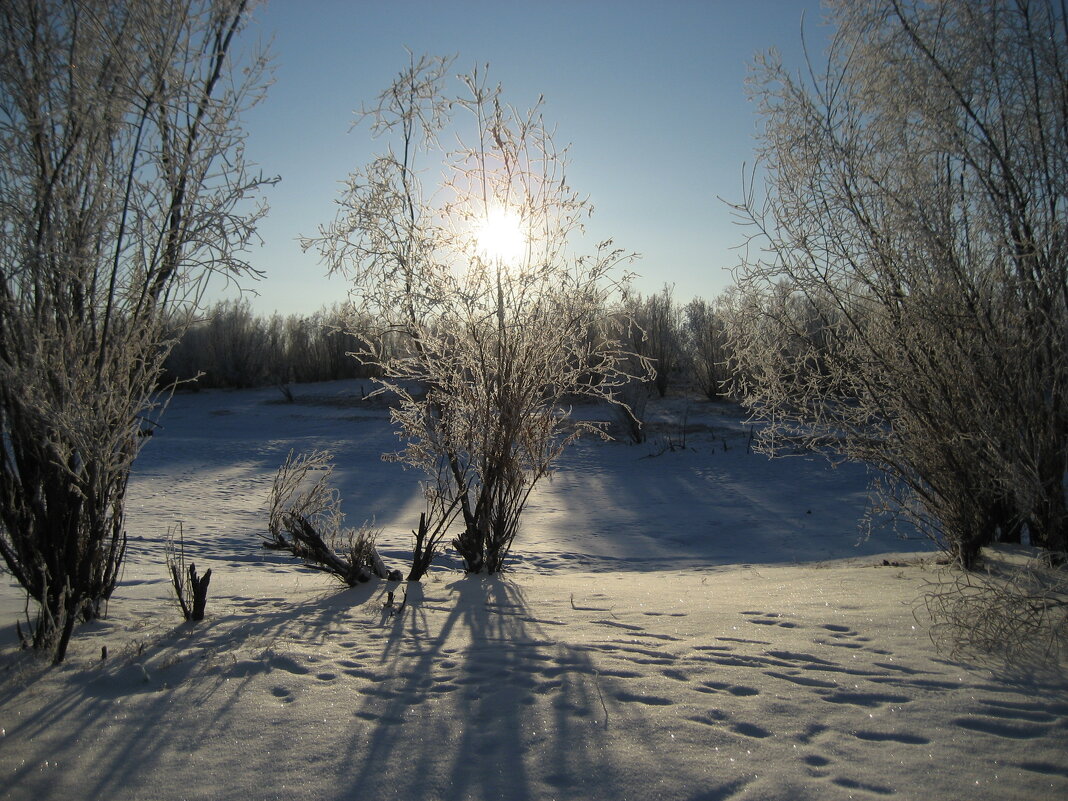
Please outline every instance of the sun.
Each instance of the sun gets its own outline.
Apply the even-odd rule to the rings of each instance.
[[[527,244],[520,217],[514,210],[497,207],[489,209],[486,216],[476,227],[476,241],[479,254],[488,261],[499,261],[506,265],[514,265],[521,259]]]

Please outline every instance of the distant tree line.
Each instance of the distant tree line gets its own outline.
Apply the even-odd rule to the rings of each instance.
[[[210,308],[172,320],[177,340],[166,362],[166,382],[180,381],[192,388],[240,388],[376,376],[376,369],[355,357],[369,331],[381,329],[376,320],[359,316],[341,304],[325,306],[311,315],[258,314],[247,299],[220,301]],[[649,296],[629,294],[617,308],[606,310],[606,315],[616,314],[631,321],[629,345],[635,353],[650,360],[656,376],[635,389],[665,397],[671,387],[695,389],[710,400],[725,400],[732,396],[734,360],[726,336],[726,296],[709,301],[699,297],[680,304],[669,285]],[[398,334],[393,341],[376,345],[403,352],[404,338]]]
[[[310,315],[261,315],[254,312],[246,299],[221,301],[204,312],[171,320],[171,329],[178,338],[165,363],[164,382],[194,389],[209,388],[240,388],[368,377],[374,372],[350,355],[358,347],[352,319],[341,306],[325,307]]]

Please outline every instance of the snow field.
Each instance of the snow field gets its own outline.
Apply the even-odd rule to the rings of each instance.
[[[865,500],[863,472],[798,457],[771,461],[746,451],[747,428],[730,409],[693,401],[688,418],[709,428],[689,436],[690,450],[660,453],[654,434],[646,447],[586,441],[566,456],[556,477],[535,493],[517,544],[516,570],[502,578],[463,577],[446,558],[423,584],[373,582],[350,590],[258,546],[269,482],[289,448],[335,447],[343,502],[353,524],[374,515],[387,562],[402,563],[418,510],[417,475],[377,458],[395,443],[384,410],[351,404],[352,384],[297,387],[298,404],[274,404],[277,391],[217,392],[178,397],[139,462],[130,492],[130,555],[108,618],[78,630],[64,666],[43,666],[15,650],[13,624],[24,602],[8,580],[0,591],[0,798],[10,801],[64,799],[656,799],[1054,799],[1068,795],[1068,682],[1059,676],[1002,673],[948,659],[934,648],[917,605],[926,583],[939,577],[928,545],[879,530],[858,546],[856,524]],[[187,557],[214,570],[206,622],[185,625],[172,601],[161,554],[166,529],[182,519]],[[653,430],[677,418],[678,408],[650,403]]]

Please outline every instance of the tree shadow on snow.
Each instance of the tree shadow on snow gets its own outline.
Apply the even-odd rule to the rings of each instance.
[[[213,742],[250,738],[242,705],[256,700],[252,688],[263,674],[291,676],[310,672],[300,659],[288,654],[289,646],[323,639],[350,610],[366,603],[378,589],[377,582],[343,590],[317,588],[301,602],[285,597],[227,599],[237,605],[229,614],[211,615],[199,624],[182,623],[158,635],[146,630],[144,640],[128,635],[120,651],[111,637],[112,653],[94,664],[72,659],[60,666],[51,666],[27,652],[10,653],[0,677],[0,705],[6,705],[19,694],[40,692],[48,702],[19,715],[17,737],[41,742],[40,751],[69,762],[91,742],[95,746],[91,769],[76,777],[77,796],[88,798],[126,797],[152,786],[157,768],[162,776],[174,768],[175,757],[193,759]],[[34,798],[57,797],[63,793],[36,760],[29,760],[5,773],[6,786]],[[81,627],[77,645],[81,654],[97,652],[112,626],[106,621]],[[189,787],[202,787],[206,777],[184,766]],[[66,682],[62,693],[44,685],[55,674]]]
[[[488,799],[517,801],[542,797],[547,788],[582,798],[582,788],[595,781],[598,795],[619,795],[611,786],[621,774],[605,741],[609,719],[618,704],[587,653],[554,639],[552,630],[563,623],[534,618],[518,585],[506,579],[468,576],[447,586],[446,619],[432,631],[426,611],[440,602],[424,597],[422,585],[411,584],[405,607],[388,621],[389,633],[381,658],[382,679],[372,693],[364,695],[356,717],[373,724],[368,737],[354,736],[345,759],[354,766],[353,776],[343,784],[373,798]],[[533,761],[531,754],[551,754],[547,764]]]

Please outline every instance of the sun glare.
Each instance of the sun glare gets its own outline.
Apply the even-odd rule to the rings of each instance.
[[[477,247],[480,255],[487,260],[499,260],[506,265],[514,265],[523,255],[526,245],[519,215],[511,210],[495,208],[489,210],[486,217],[478,226],[476,232]]]

